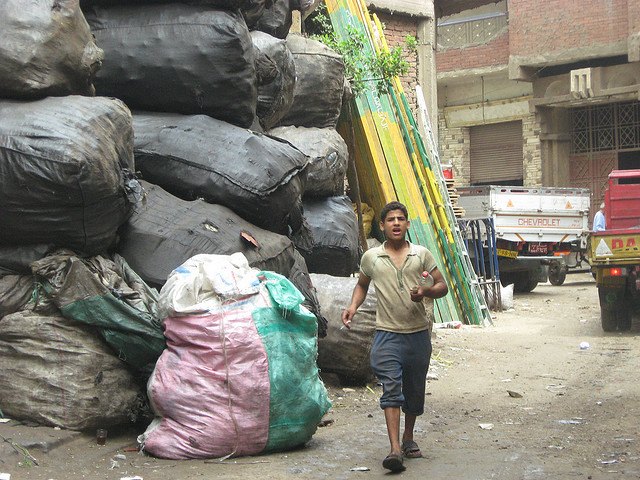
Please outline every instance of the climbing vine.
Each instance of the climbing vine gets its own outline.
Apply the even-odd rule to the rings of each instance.
[[[345,66],[345,74],[355,95],[364,91],[368,82],[373,82],[378,93],[387,93],[388,83],[393,77],[405,75],[408,71],[410,66],[405,58],[408,53],[415,52],[417,48],[416,38],[407,34],[403,45],[394,47],[386,51],[380,52],[376,55],[368,55],[368,42],[365,35],[351,26],[347,28],[347,39],[338,38],[332,26],[324,3],[320,3],[316,9],[305,21],[305,30],[313,38],[325,44],[342,56]]]

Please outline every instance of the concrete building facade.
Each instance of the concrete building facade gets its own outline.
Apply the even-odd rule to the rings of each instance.
[[[546,0],[543,5],[537,0],[503,0],[465,9],[437,19],[437,50],[436,54],[439,139],[442,160],[453,164],[458,181],[463,184],[512,184],[530,186],[573,186],[589,188],[592,192],[592,205],[599,205],[608,173],[614,168],[640,168],[640,3],[636,0],[594,0],[588,1]]]

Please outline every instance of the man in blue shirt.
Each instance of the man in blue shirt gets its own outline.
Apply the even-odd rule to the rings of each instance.
[[[600,208],[594,217],[593,224],[593,232],[604,231],[606,228],[606,224],[604,212],[605,205],[603,201],[600,206]]]

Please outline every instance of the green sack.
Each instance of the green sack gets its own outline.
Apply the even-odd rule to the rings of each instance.
[[[258,276],[266,279],[265,284],[275,308],[258,308],[251,314],[266,351],[269,363],[270,391],[269,439],[264,451],[282,450],[302,445],[310,439],[316,430],[319,422],[331,406],[326,389],[319,376],[317,365],[317,318],[300,304],[305,298],[288,279],[276,273],[262,271]]]
[[[60,310],[64,317],[96,327],[101,335],[112,348],[120,359],[143,373],[150,373],[166,345],[161,325],[157,318],[157,292],[149,287],[131,270],[123,259],[116,255],[113,261],[101,256],[82,258],[69,251],[59,251],[54,254],[32,263],[32,270],[42,284],[46,293]]]

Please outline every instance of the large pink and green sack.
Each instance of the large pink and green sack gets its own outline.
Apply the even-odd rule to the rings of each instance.
[[[148,384],[148,397],[157,416],[139,440],[145,452],[164,458],[179,459],[253,455],[265,452],[289,449],[306,443],[315,432],[319,422],[331,405],[317,368],[317,318],[301,305],[304,298],[289,280],[279,274],[251,269],[242,253],[229,256],[197,255],[174,271],[161,291],[160,305],[166,314],[164,325],[167,347],[158,361]]]

